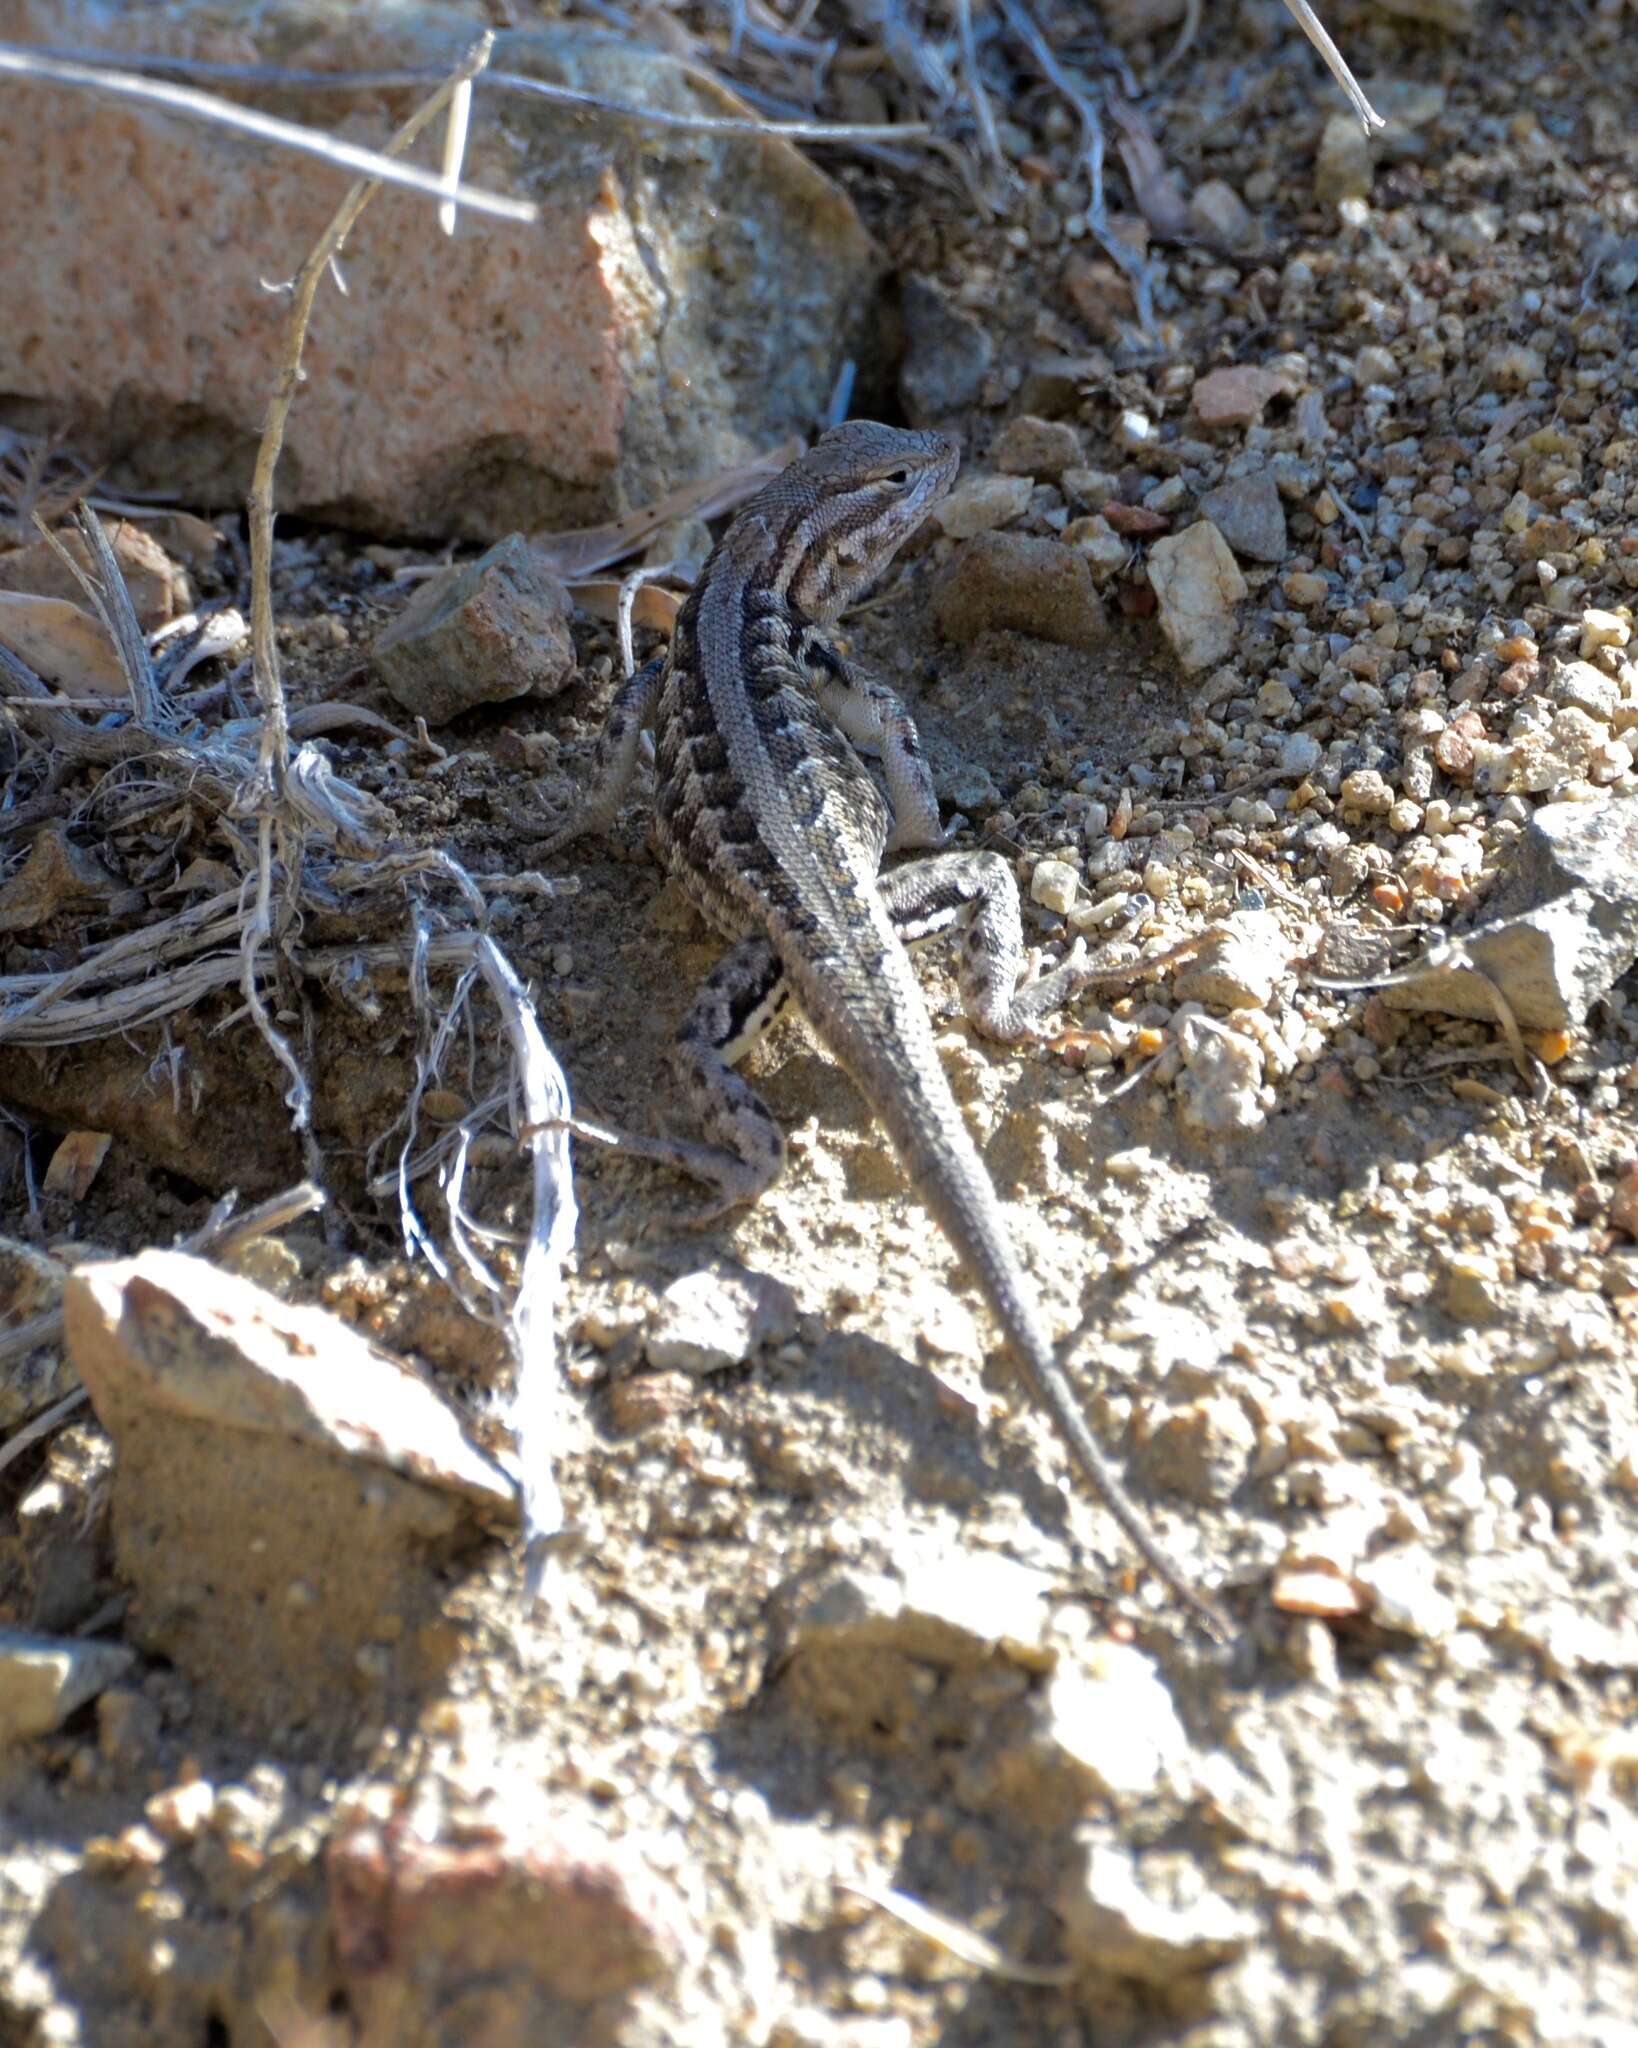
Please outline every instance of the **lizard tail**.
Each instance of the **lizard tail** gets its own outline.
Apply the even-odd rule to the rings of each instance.
[[[1040,1407],[1058,1430],[1084,1476],[1140,1556],[1215,1637],[1226,1639],[1234,1632],[1225,1611],[1193,1584],[1157,1538],[1094,1437],[1039,1320],[989,1178],[945,1078],[917,992],[911,986],[912,1003],[877,1002],[868,1017],[840,1019],[816,1007],[810,1011],[831,1051],[847,1067],[888,1132],[918,1192],[984,1294]],[[891,984],[895,963],[873,963]]]

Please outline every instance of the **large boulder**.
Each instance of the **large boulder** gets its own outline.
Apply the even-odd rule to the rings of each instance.
[[[453,239],[440,233],[434,203],[398,189],[380,192],[344,252],[347,293],[322,287],[277,481],[280,510],[407,535],[493,539],[512,531],[601,521],[814,425],[869,295],[875,257],[850,201],[815,166],[777,138],[672,130],[568,107],[489,83],[476,93],[465,177],[476,186],[537,200],[542,217],[526,226],[463,213]],[[70,87],[0,80],[4,132],[28,144],[0,151],[0,216],[27,229],[0,239],[0,422],[54,426],[128,487],[155,487],[194,505],[242,501],[277,367],[289,298],[267,284],[293,276],[341,198],[351,174],[200,122]],[[367,0],[253,0],[231,5],[172,0],[134,10],[113,0],[21,0],[6,12],[9,40],[93,50],[116,64],[122,51],[307,71],[449,69],[492,12],[477,3],[388,10]],[[498,35],[490,68],[678,115],[744,115],[733,96],[666,55],[610,33],[538,26]],[[372,146],[383,143],[426,90],[254,84],[203,79],[274,114]],[[418,145],[417,161],[437,168],[437,139]]]

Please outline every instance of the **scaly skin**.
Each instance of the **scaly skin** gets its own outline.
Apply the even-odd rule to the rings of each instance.
[[[1003,1041],[1041,1037],[1040,1020],[1084,979],[1079,953],[1036,985],[1017,988],[1023,956],[1015,883],[998,856],[951,853],[881,876],[888,846],[942,846],[935,801],[912,724],[892,694],[851,668],[829,645],[824,632],[879,574],[955,477],[960,451],[949,438],[856,422],[832,431],[749,502],[717,546],[678,618],[669,653],[625,686],[602,740],[596,794],[553,846],[611,819],[629,777],[642,724],[656,729],[657,846],[693,901],[736,946],[708,984],[679,1040],[683,1069],[715,1147],[643,1142],[639,1148],[716,1182],[726,1207],[759,1194],[780,1170],[783,1143],[770,1114],[731,1066],[791,994],[886,1127],[914,1185],[985,1295],[1032,1389],[1094,1489],[1146,1562],[1216,1635],[1228,1633],[1227,1618],[1168,1558],[1093,1438],[1043,1329],[989,1179],[946,1081],[905,947],[964,921],[963,995],[978,1027]],[[892,801],[886,801],[849,741],[880,746]]]

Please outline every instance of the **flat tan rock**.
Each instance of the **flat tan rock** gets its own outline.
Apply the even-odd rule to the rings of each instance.
[[[966,543],[934,587],[931,603],[933,620],[941,636],[965,643],[992,629],[1018,631],[1057,644],[1090,650],[1107,639],[1107,619],[1086,558],[1075,548],[1056,540],[1007,533],[985,532]]]
[[[1195,414],[1204,426],[1233,428],[1250,425],[1259,420],[1266,405],[1287,388],[1284,378],[1274,371],[1255,365],[1228,365],[1210,371],[1195,382],[1191,396]]]
[[[147,632],[169,622],[175,608],[176,572],[160,543],[144,530],[125,521],[105,521],[106,533],[141,626]],[[88,603],[83,588],[52,545],[44,539],[0,555],[0,590],[61,598],[82,606]],[[81,569],[90,568],[90,551],[84,539],[74,530],[65,530],[56,537]]]
[[[527,225],[463,215],[450,239],[422,196],[382,191],[347,244],[345,298],[328,283],[320,293],[278,479],[279,509],[390,532],[492,539],[514,530],[596,523],[765,449],[818,417],[869,297],[874,254],[850,201],[821,171],[780,140],[659,129],[567,115],[560,105],[480,86],[465,176],[487,190],[537,199],[542,217]],[[0,239],[4,390],[71,434],[76,453],[194,506],[242,503],[277,366],[289,300],[263,283],[293,276],[342,197],[349,173],[108,97],[12,80],[7,87],[7,129],[30,144],[0,153],[0,213],[30,230]],[[306,8],[296,0],[132,10],[108,0],[22,0],[7,13],[8,41],[316,70],[448,68],[492,14],[479,4],[416,13],[356,3]],[[739,101],[671,58],[607,31],[532,27],[499,34],[490,67],[677,114],[740,115]],[[261,97],[270,112],[369,146],[384,143],[410,107],[403,91],[290,89]]]
[[[404,610],[377,637],[371,657],[396,702],[433,724],[442,724],[478,704],[554,694],[574,672],[574,648],[569,628],[570,598],[521,535],[511,535],[471,563],[448,567],[416,588]]]
[[[1232,651],[1237,637],[1236,606],[1247,596],[1247,585],[1228,545],[1210,519],[1201,519],[1184,531],[1155,541],[1149,556],[1149,579],[1157,598],[1160,625],[1184,669],[1195,673],[1223,661]]]
[[[510,1512],[514,1491],[499,1470],[468,1443],[453,1412],[420,1377],[326,1311],[283,1303],[245,1280],[181,1252],[148,1251],[135,1258],[81,1267],[70,1274],[64,1297],[69,1343],[99,1414],[118,1436],[118,1421],[139,1410],[162,1411],[210,1426],[280,1436],[378,1465],[503,1513]]]
[[[68,1351],[117,1450],[113,1512],[116,1565],[135,1593],[129,1633],[146,1648],[168,1657],[259,1728],[345,1724],[388,1689],[428,1684],[454,1647],[440,1610],[448,1578],[481,1543],[487,1527],[516,1519],[515,1491],[500,1470],[467,1442],[454,1413],[422,1378],[325,1311],[285,1304],[247,1281],[180,1253],[152,1251],[71,1272],[63,1297]]]

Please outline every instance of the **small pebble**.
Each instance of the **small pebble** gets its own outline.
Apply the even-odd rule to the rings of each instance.
[[[1031,881],[1031,899],[1046,908],[1065,915],[1074,907],[1079,887],[1079,878],[1076,869],[1066,861],[1055,859],[1043,859],[1036,864]]]
[[[1029,508],[1033,487],[1030,476],[977,474],[964,479],[950,492],[933,514],[941,530],[952,539],[964,540],[1006,525],[1021,517]]]
[[[1632,629],[1630,620],[1615,613],[1599,609],[1590,609],[1583,612],[1581,619],[1580,654],[1584,660],[1604,647],[1625,648],[1631,639]]]

